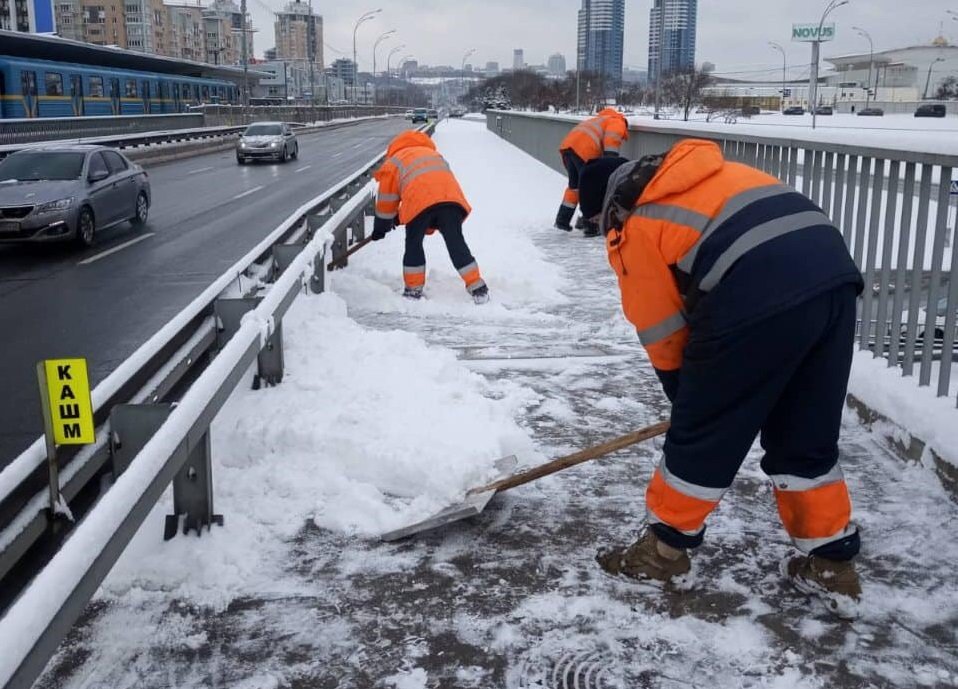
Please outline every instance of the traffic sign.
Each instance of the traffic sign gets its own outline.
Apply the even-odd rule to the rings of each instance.
[[[86,359],[42,360],[37,366],[46,429],[55,445],[86,445],[95,443],[95,436],[92,405],[87,369]]]
[[[950,193],[952,195],[958,195],[958,180],[954,180],[951,182]]]

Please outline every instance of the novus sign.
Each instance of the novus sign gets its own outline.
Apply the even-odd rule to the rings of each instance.
[[[799,42],[824,42],[834,40],[836,31],[834,23],[819,26],[818,24],[794,24],[792,31],[792,41]]]

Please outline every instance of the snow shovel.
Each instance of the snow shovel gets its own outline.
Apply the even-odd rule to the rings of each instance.
[[[469,490],[463,500],[420,522],[383,534],[380,539],[387,542],[401,539],[454,522],[479,515],[496,494],[534,481],[585,462],[596,460],[616,451],[665,434],[669,428],[669,422],[662,422],[604,443],[552,461],[516,474],[509,475],[515,468],[517,461],[513,455],[499,460],[495,463],[504,476],[490,484]]]
[[[366,246],[373,240],[370,236],[353,245],[347,252],[327,264],[327,270],[333,270],[347,260],[351,256]]]

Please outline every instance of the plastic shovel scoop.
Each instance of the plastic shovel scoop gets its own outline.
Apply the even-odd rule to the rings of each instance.
[[[665,434],[669,427],[669,422],[662,422],[641,430],[614,439],[604,443],[552,461],[517,474],[512,473],[518,463],[513,455],[499,460],[495,464],[502,477],[489,484],[469,490],[463,500],[446,508],[424,520],[386,533],[381,536],[382,541],[394,541],[481,514],[493,497],[499,493],[534,481],[580,464],[601,458],[614,452]]]

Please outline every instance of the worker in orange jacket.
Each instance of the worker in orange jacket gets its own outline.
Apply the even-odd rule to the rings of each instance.
[[[568,231],[573,229],[571,224],[579,199],[579,180],[583,167],[589,162],[603,156],[618,156],[624,142],[629,139],[627,119],[613,108],[606,108],[599,112],[597,116],[581,122],[565,137],[560,146],[560,153],[569,181],[555,223],[557,229]],[[599,229],[583,217],[583,227],[587,236],[598,236]]]
[[[465,284],[466,289],[478,305],[489,300],[489,292],[463,235],[462,226],[471,209],[455,176],[430,137],[420,131],[407,131],[397,136],[389,145],[385,161],[374,176],[379,183],[372,240],[379,241],[398,224],[406,226],[405,249],[403,260],[405,290],[403,296],[412,299],[422,298],[426,277],[426,260],[423,244],[425,235],[439,231],[445,242],[451,259]]]
[[[765,453],[761,466],[771,479],[780,517],[800,555],[782,563],[786,574],[803,591],[820,594],[830,609],[844,615],[860,596],[860,584],[852,561],[860,549],[859,529],[852,523],[849,493],[838,461],[838,440],[853,351],[857,300],[864,283],[837,228],[809,198],[757,169],[725,160],[716,143],[685,139],[663,155],[632,161],[599,160],[587,166],[582,178],[582,211],[596,219],[605,232],[609,261],[618,278],[625,316],[634,325],[673,407],[662,460],[645,494],[649,527],[636,544],[599,554],[599,562],[608,572],[667,581],[690,570],[687,550],[702,544],[707,518],[725,495],[758,434]]]

